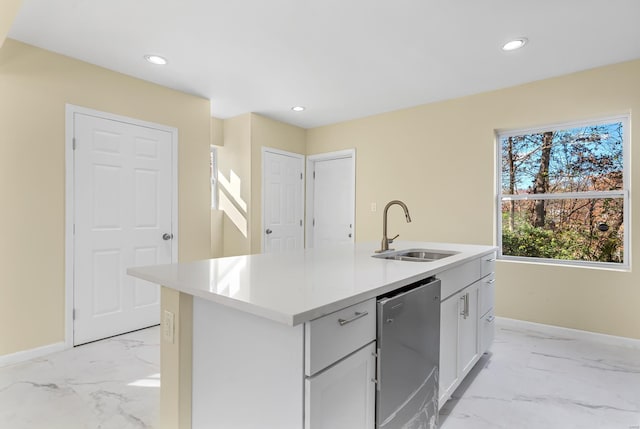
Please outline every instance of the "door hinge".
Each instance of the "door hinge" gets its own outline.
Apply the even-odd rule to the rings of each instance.
[[[72,140],[72,149],[75,150],[76,150],[76,146],[77,146],[76,142],[76,138],[74,137]]]
[[[76,320],[76,309],[74,308],[72,312],[72,316],[73,320]]]
[[[314,170],[313,172],[313,178],[314,180],[316,178],[316,174]]]
[[[299,223],[300,223],[300,226],[304,225],[303,224],[303,222],[301,219]]]
[[[312,222],[312,226],[315,226],[315,218],[313,218]]]
[[[303,174],[301,171],[300,176],[301,181],[303,178]]]

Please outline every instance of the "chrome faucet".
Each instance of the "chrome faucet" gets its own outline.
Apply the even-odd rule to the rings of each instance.
[[[389,244],[393,242],[399,235],[397,235],[390,239],[387,237],[388,209],[393,205],[399,205],[403,208],[407,223],[411,223],[411,218],[406,204],[399,200],[392,200],[385,206],[383,214],[383,236],[381,244],[381,249],[375,251],[379,253],[395,249],[389,249]]]

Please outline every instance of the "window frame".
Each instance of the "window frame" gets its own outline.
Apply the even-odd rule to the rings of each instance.
[[[495,209],[497,258],[501,260],[532,263],[607,269],[622,271],[631,271],[631,212],[630,208],[631,202],[630,150],[631,146],[630,129],[630,113],[619,115],[567,122],[531,128],[500,130],[495,131],[496,162],[495,167],[495,182],[496,190]],[[623,131],[623,189],[619,190],[537,194],[538,195],[526,194],[513,195],[502,193],[502,140],[509,137],[575,128],[608,124],[613,122],[621,122]],[[601,198],[623,198],[623,215],[624,235],[623,239],[624,253],[623,263],[589,261],[547,258],[528,256],[503,255],[502,230],[503,226],[502,217],[502,204],[507,201],[583,199],[599,199]]]

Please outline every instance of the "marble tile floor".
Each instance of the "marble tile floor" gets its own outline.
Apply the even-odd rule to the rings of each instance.
[[[504,326],[498,322],[495,341],[490,354],[486,354],[440,412],[440,429],[480,429],[489,428],[520,429],[640,429],[640,350],[605,345]],[[0,429],[158,429],[159,388],[159,328],[155,327],[83,346],[20,364],[0,368]]]
[[[160,371],[159,346],[160,331],[158,326],[92,343],[22,363],[0,368],[0,429],[145,429],[158,428]]]
[[[520,328],[511,328],[497,320],[496,338],[490,353],[484,355],[469,375],[440,411],[440,429],[640,429],[640,350],[613,346],[582,340],[578,340]]]

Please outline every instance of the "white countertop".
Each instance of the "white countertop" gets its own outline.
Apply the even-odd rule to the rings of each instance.
[[[371,257],[380,243],[362,243],[344,245],[327,249],[310,249],[273,254],[262,254],[222,258],[183,263],[130,268],[126,271],[130,275],[233,308],[292,326],[297,325],[385,293],[464,263],[469,260],[495,251],[495,247],[489,246],[420,242],[398,241],[392,245],[396,250],[418,248],[461,252],[435,262],[415,262],[388,260]]]

